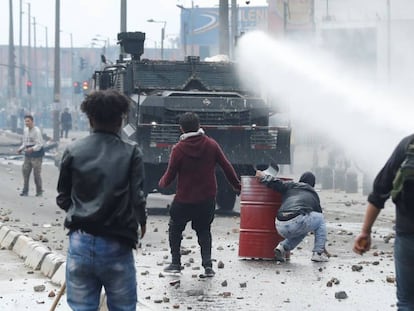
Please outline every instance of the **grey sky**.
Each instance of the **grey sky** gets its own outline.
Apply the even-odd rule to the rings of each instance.
[[[70,33],[72,33],[74,47],[83,47],[90,46],[93,38],[98,35],[114,44],[116,36],[120,29],[120,0],[60,0],[61,6],[61,22],[60,27],[63,32],[61,38],[61,46],[70,46]],[[178,36],[180,29],[180,10],[175,4],[190,8],[192,0],[127,0],[127,31],[141,31],[146,33],[147,41],[159,44],[161,33],[162,23],[148,23],[148,19],[166,22],[166,44],[168,48],[168,38]],[[35,18],[39,26],[36,27],[36,41],[38,46],[45,46],[45,25],[48,29],[48,46],[54,45],[55,6],[55,0],[22,0],[23,6],[22,26],[23,32],[22,37],[23,45],[27,45],[28,39],[28,3],[30,3],[30,15]],[[0,0],[1,9],[0,14],[0,44],[8,44],[9,14],[9,0]],[[19,44],[19,22],[20,0],[13,0],[14,30],[14,43]],[[193,0],[194,6],[209,7],[218,6],[219,0]],[[252,0],[249,5],[265,5],[267,0]],[[239,5],[245,5],[244,1],[238,0]],[[32,42],[33,46],[33,26],[32,28]]]

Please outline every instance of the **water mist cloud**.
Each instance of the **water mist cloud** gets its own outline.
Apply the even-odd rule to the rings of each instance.
[[[239,73],[244,84],[253,90],[259,90],[276,101],[285,111],[289,111],[293,126],[298,126],[302,129],[324,134],[328,138],[343,148],[367,172],[373,174],[383,165],[395,146],[402,137],[412,132],[413,128],[411,116],[414,116],[414,108],[401,96],[397,97],[388,93],[383,89],[358,77],[354,70],[341,64],[325,52],[307,46],[276,40],[261,32],[252,32],[243,36],[239,42],[237,50],[237,61],[239,65]]]

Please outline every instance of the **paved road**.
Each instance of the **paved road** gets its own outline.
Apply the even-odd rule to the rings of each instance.
[[[270,260],[256,260],[238,257],[240,217],[216,217],[212,227],[214,267],[217,273],[213,279],[200,279],[200,255],[195,234],[188,225],[183,241],[183,263],[186,267],[180,275],[166,275],[162,269],[170,260],[167,238],[168,216],[149,216],[148,231],[141,248],[137,251],[136,262],[140,300],[153,310],[169,310],[177,308],[184,310],[310,310],[314,311],[359,310],[395,310],[395,285],[392,281],[394,274],[392,251],[393,246],[392,229],[394,215],[392,206],[387,207],[374,228],[374,249],[362,257],[351,252],[353,240],[361,225],[362,216],[365,209],[365,198],[359,193],[352,194],[331,190],[319,190],[328,225],[328,250],[334,255],[328,263],[312,263],[310,259],[313,236],[309,235],[293,253],[291,263],[279,264]],[[55,252],[65,255],[67,244],[66,232],[62,227],[64,215],[55,205],[55,190],[58,171],[52,163],[45,163],[43,170],[45,193],[41,199],[32,194],[28,197],[18,197],[21,184],[21,169],[17,162],[5,160],[0,162],[0,222],[17,231],[25,231],[26,235],[38,241]],[[59,289],[36,271],[29,275],[30,271],[14,253],[3,249],[0,253],[0,310],[47,310],[54,299],[46,296],[50,291]],[[168,203],[171,197],[151,196],[149,205],[154,204]],[[46,284],[45,292],[34,293],[33,285]],[[342,290],[348,298],[340,299],[335,297]],[[62,303],[56,310],[67,310],[63,298]]]

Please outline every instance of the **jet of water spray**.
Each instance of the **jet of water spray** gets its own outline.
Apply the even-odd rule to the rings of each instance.
[[[358,71],[344,66],[327,53],[312,47],[284,41],[278,41],[261,32],[253,32],[245,35],[240,39],[237,50],[237,61],[242,82],[248,87],[254,90],[259,90],[291,114],[292,124],[300,125],[307,130],[323,133],[330,140],[342,147],[368,174],[373,174],[383,165],[395,146],[402,137],[412,132],[414,109],[403,97],[397,97],[375,84],[358,76]]]

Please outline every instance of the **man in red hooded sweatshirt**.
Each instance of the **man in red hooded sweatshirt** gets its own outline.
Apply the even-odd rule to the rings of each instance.
[[[215,174],[216,164],[221,167],[228,181],[233,187],[236,192],[240,192],[241,188],[240,181],[234,169],[215,140],[205,135],[203,130],[200,126],[198,117],[196,113],[187,112],[180,117],[179,123],[182,134],[178,143],[173,147],[167,169],[159,182],[159,187],[166,188],[177,178],[177,187],[175,196],[170,209],[169,234],[169,241],[172,259],[172,263],[163,271],[176,273],[182,271],[180,250],[183,232],[188,221],[192,221],[192,229],[196,231],[201,251],[202,262],[205,272],[203,276],[212,277],[215,273],[212,268],[211,251],[212,246],[211,225],[213,221],[216,201],[217,183]]]

